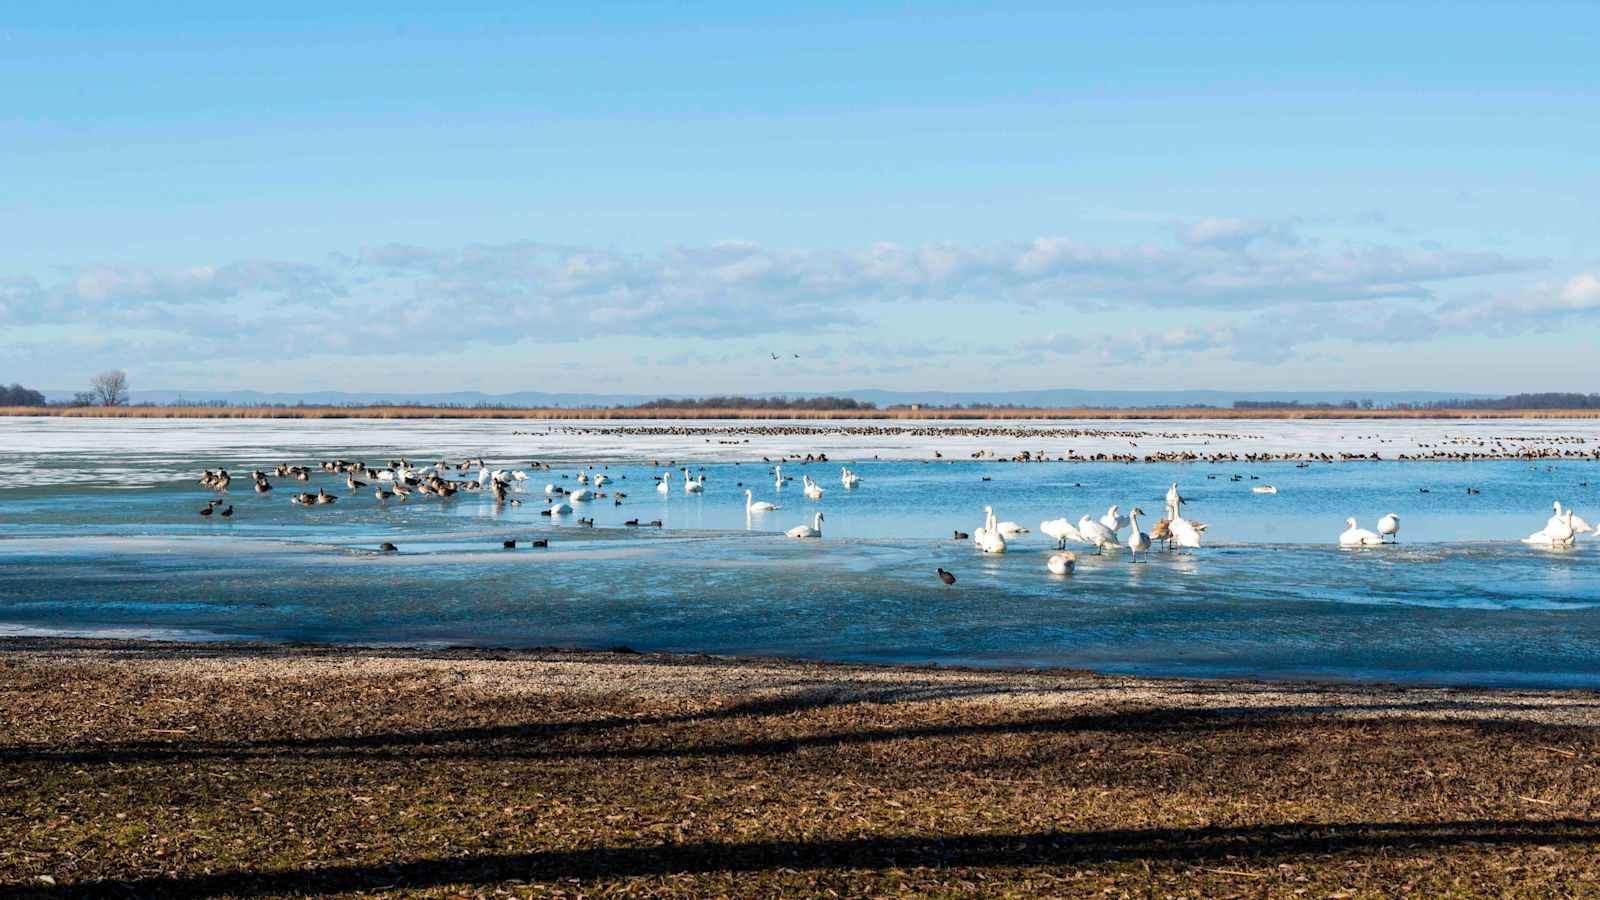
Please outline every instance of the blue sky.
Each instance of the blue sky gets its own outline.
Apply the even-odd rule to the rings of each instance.
[[[1600,5],[1572,4],[1005,4],[980,11],[940,5],[819,4],[772,13],[748,4],[408,4],[278,5],[234,13],[212,4],[100,4],[6,4],[0,27],[0,378],[65,389],[118,365],[142,388],[594,390],[700,392],[884,388],[1589,389],[1570,360],[1600,338],[1600,69],[1592,49]]]

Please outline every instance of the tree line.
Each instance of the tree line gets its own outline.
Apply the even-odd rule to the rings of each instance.
[[[876,404],[851,398],[832,396],[801,398],[792,398],[780,396],[766,397],[730,396],[711,396],[699,398],[660,398],[624,408],[643,409],[748,409],[814,411],[876,410]]]
[[[35,407],[47,406],[44,394],[36,390],[24,387],[16,382],[8,386],[0,384],[0,406]]]

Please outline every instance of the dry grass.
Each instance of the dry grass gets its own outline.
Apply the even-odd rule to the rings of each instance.
[[[1449,696],[1375,692],[1395,713],[1374,719],[1325,705],[1320,692],[1266,706],[1236,706],[1203,685],[1175,686],[1165,702],[1104,691],[1117,683],[1085,676],[985,676],[986,691],[961,690],[971,676],[917,675],[929,689],[902,695],[848,689],[873,670],[795,666],[790,691],[751,691],[738,664],[592,655],[595,666],[638,662],[640,690],[606,693],[522,674],[515,654],[444,655],[368,668],[353,650],[275,666],[296,651],[258,651],[204,671],[131,658],[0,656],[0,889],[148,896],[273,895],[315,891],[566,896],[1072,895],[1514,895],[1537,897],[1580,892],[1600,880],[1600,737],[1593,724],[1539,725],[1520,716],[1522,695],[1464,694],[1491,714],[1471,721],[1449,717]],[[650,689],[697,667],[704,689],[680,693]],[[1006,691],[1053,686],[1043,702],[1011,702]],[[818,689],[818,673],[830,671],[837,689]]]
[[[1090,408],[1062,409],[1022,408],[967,410],[897,410],[813,411],[744,409],[486,408],[387,406],[357,407],[138,407],[111,408],[93,407],[58,408],[0,407],[0,416],[34,416],[83,418],[270,419],[507,419],[530,420],[558,419],[601,420],[677,419],[686,420],[734,419],[753,420],[787,419],[806,420],[1133,420],[1429,420],[1526,419],[1600,419],[1600,410],[1401,410],[1295,409],[1251,410],[1178,408],[1112,409]]]

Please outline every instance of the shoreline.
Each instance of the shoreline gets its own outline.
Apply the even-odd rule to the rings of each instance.
[[[270,407],[0,407],[0,417],[156,419],[493,419],[522,420],[927,420],[962,421],[1029,420],[1174,420],[1327,420],[1354,421],[1600,419],[1600,409],[1501,410],[1491,409],[1363,409],[1087,408],[915,409],[841,410],[835,411],[736,409],[483,408],[388,406],[354,407]]]
[[[1072,667],[981,666],[957,664],[880,663],[636,650],[624,646],[608,649],[548,647],[504,648],[473,646],[432,647],[231,640],[208,641],[44,636],[0,636],[0,663],[28,666],[127,665],[228,677],[256,668],[277,673],[317,674],[321,670],[347,672],[365,667],[380,671],[409,666],[484,672],[503,667],[514,670],[570,673],[561,686],[610,697],[634,694],[647,697],[685,699],[712,688],[712,693],[789,688],[805,682],[870,697],[872,685],[936,682],[958,683],[979,688],[968,696],[1044,694],[1063,687],[1169,699],[1182,696],[1199,698],[1198,707],[1236,702],[1242,697],[1321,697],[1327,703],[1384,707],[1373,698],[1389,698],[1396,710],[1420,699],[1459,705],[1464,712],[1512,697],[1522,698],[1531,713],[1542,707],[1565,712],[1565,723],[1600,727],[1600,689],[1503,685],[1455,685],[1420,682],[1347,680],[1311,677],[1278,679],[1235,676],[1129,675]],[[661,677],[642,687],[636,676],[648,672]]]

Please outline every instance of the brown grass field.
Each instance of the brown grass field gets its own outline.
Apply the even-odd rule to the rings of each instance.
[[[0,895],[187,897],[372,893],[435,896],[1249,896],[1253,897],[1568,896],[1593,894],[1600,883],[1600,712],[1593,692],[1483,691],[1119,678],[1072,672],[1008,673],[602,653],[371,650],[16,640],[0,643]]]
[[[1220,408],[1076,409],[1019,408],[963,410],[954,409],[825,411],[739,409],[534,408],[478,408],[390,406],[356,407],[138,407],[84,407],[40,408],[0,406],[0,416],[15,417],[230,419],[418,419],[609,420],[669,419],[692,420],[732,419],[737,420],[1027,420],[1429,420],[1522,419],[1600,419],[1600,409],[1537,410],[1280,409],[1242,410]]]

